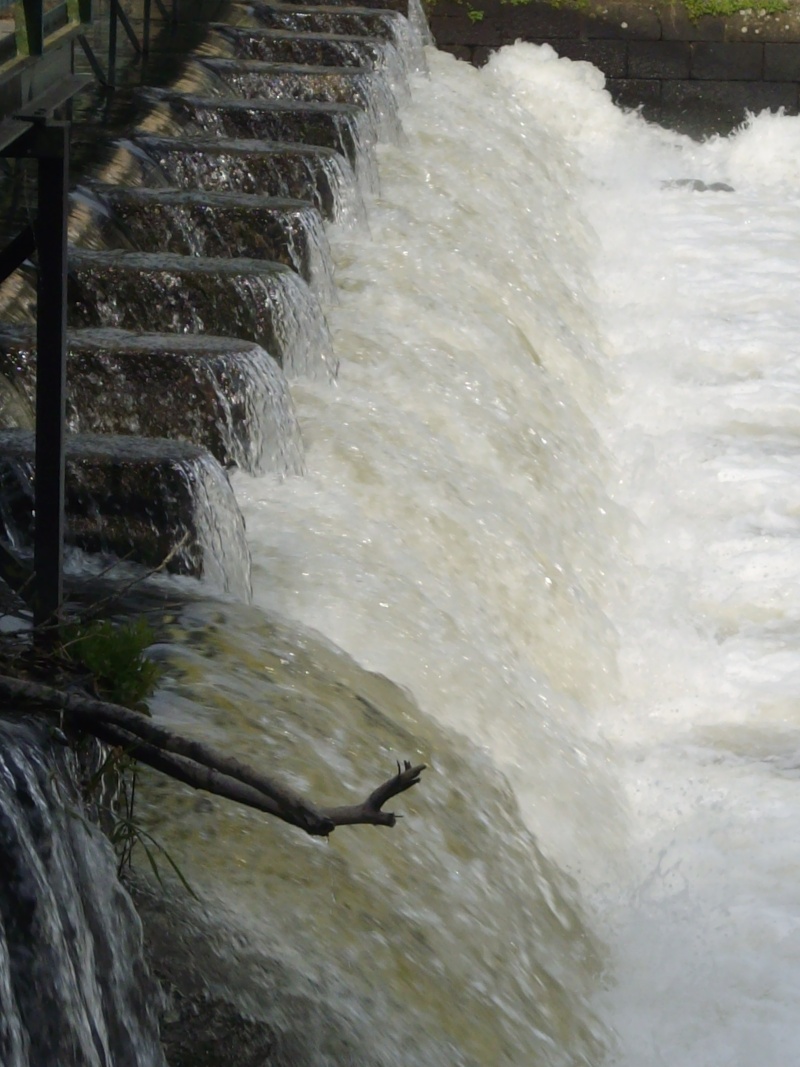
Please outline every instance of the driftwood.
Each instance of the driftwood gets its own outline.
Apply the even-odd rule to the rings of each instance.
[[[397,815],[382,810],[384,804],[417,783],[426,765],[398,764],[398,773],[379,786],[360,804],[331,808],[318,808],[297,794],[231,757],[222,756],[207,745],[167,730],[142,714],[118,705],[26,680],[0,675],[0,696],[33,703],[45,710],[63,715],[77,727],[111,745],[120,747],[136,759],[184,783],[267,813],[316,836],[328,836],[337,826],[360,824],[395,826]]]

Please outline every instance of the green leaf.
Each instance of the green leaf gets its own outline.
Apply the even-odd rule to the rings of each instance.
[[[144,703],[156,688],[162,673],[160,666],[145,655],[145,651],[155,640],[154,632],[146,620],[140,618],[123,624],[115,624],[108,620],[96,620],[86,626],[78,625],[68,628],[64,636],[64,651],[90,671],[100,692],[106,699],[139,710],[146,710]]]

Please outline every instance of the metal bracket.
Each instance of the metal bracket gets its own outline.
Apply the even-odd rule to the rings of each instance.
[[[83,51],[97,80],[105,87],[109,86],[106,74],[103,69],[92,48],[85,34],[80,33],[76,38]]]
[[[82,89],[92,84],[94,79],[88,75],[72,75],[61,80],[17,110],[13,114],[13,119],[31,122],[39,122],[52,116],[53,112],[64,105]]]
[[[106,71],[102,66],[86,35],[81,33],[77,39],[98,81],[105,87],[112,88],[116,85],[116,72],[118,43],[118,23],[122,25],[124,31],[137,55],[144,57],[149,56],[153,2],[165,22],[177,23],[177,0],[173,0],[171,14],[160,0],[144,0],[142,38],[140,42],[119,0],[110,0],[109,11],[108,56]]]
[[[34,232],[32,226],[25,226],[0,253],[0,282],[4,281],[28,259],[32,256],[36,248],[36,244]]]

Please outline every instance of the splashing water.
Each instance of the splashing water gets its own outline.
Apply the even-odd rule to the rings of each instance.
[[[155,1013],[153,984],[146,977],[141,952],[141,930],[130,902],[117,880],[114,857],[106,839],[86,821],[77,798],[55,784],[55,778],[70,780],[72,770],[50,750],[46,731],[29,723],[0,723],[0,853],[3,863],[3,883],[0,894],[0,1059],[5,1067],[35,1067],[46,1063],[101,1067],[112,1062],[123,1067],[164,1067]]]
[[[299,1042],[295,1063],[659,1067],[750,1067],[796,1060],[798,798],[797,638],[800,620],[795,264],[800,243],[798,119],[762,114],[729,137],[698,143],[615,110],[594,67],[558,59],[552,49],[520,44],[502,51],[480,72],[429,49],[430,77],[416,75],[402,117],[407,143],[377,146],[382,193],[369,207],[369,231],[332,230],[339,303],[329,314],[340,379],[299,380],[291,388],[307,451],[304,477],[234,477],[252,551],[254,607],[188,605],[173,624],[167,681],[155,714],[242,755],[275,759],[291,784],[315,794],[364,793],[378,764],[417,754],[433,766],[392,837],[340,830],[326,846],[219,804],[210,818],[184,791],[151,779],[143,807],[202,894],[232,910],[240,937],[208,980]],[[237,975],[237,964],[262,948],[290,974],[267,1005]],[[294,982],[303,989],[303,1014],[291,1016]]]
[[[796,118],[764,115],[731,136],[699,144],[614,109],[596,69],[558,59],[551,49],[520,45],[502,51],[480,74],[432,52],[430,80],[418,83],[402,121],[410,144],[380,148],[382,195],[370,211],[370,235],[334,235],[340,303],[330,320],[342,369],[337,392],[303,383],[294,391],[308,447],[308,476],[300,482],[237,482],[253,547],[256,604],[302,621],[413,693],[424,714],[472,739],[501,767],[546,855],[575,876],[609,952],[597,1010],[612,1030],[605,1059],[619,1064],[750,1065],[790,1060],[797,1044],[794,1011],[797,890],[796,712],[797,549],[793,262],[798,244]]]

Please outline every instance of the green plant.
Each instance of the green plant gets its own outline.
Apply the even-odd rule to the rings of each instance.
[[[106,619],[74,624],[62,632],[61,656],[84,668],[90,673],[92,684],[100,697],[144,713],[148,712],[146,701],[155,689],[162,674],[161,666],[146,657],[145,651],[154,642],[155,632],[146,620],[141,618],[118,624]],[[118,861],[118,873],[129,867],[135,846],[140,845],[157,880],[162,881],[156,857],[165,859],[190,894],[194,894],[176,863],[160,843],[138,823],[134,812],[137,766],[135,758],[122,746],[110,748],[101,766],[83,788],[87,799],[99,794],[104,780],[116,781],[116,800],[105,804],[104,822]]]
[[[145,701],[155,690],[162,673],[160,666],[145,656],[145,651],[153,642],[155,634],[149,624],[142,618],[121,624],[115,624],[108,620],[96,620],[86,625],[77,624],[66,630],[63,647],[66,655],[87,669],[91,674],[99,694],[112,701],[139,710],[146,710]]]
[[[470,20],[475,23],[478,22],[483,21],[485,14],[483,10],[468,7],[467,15]]]
[[[87,624],[75,624],[63,633],[62,654],[89,671],[95,688],[100,696],[139,711],[147,712],[146,700],[154,691],[162,672],[160,666],[145,656],[145,651],[153,642],[155,635],[150,625],[142,618],[119,624],[106,620],[95,620]],[[117,856],[119,874],[130,865],[134,847],[140,845],[157,880],[162,882],[156,856],[163,857],[189,892],[194,895],[185,878],[167,851],[136,819],[134,809],[137,769],[136,760],[124,748],[116,746],[109,750],[101,766],[86,785],[85,792],[89,796],[98,792],[103,781],[109,778],[116,781],[116,800],[107,806],[108,835]]]
[[[194,898],[199,899],[172,856],[156,838],[142,827],[135,816],[135,799],[137,772],[137,762],[118,748],[111,751],[104,765],[104,771],[111,769],[120,777],[119,797],[113,813],[113,822],[108,836],[117,855],[118,875],[131,865],[133,851],[137,844],[141,847],[156,880],[163,888],[163,881],[159,867],[158,856],[166,861],[188,893]]]

